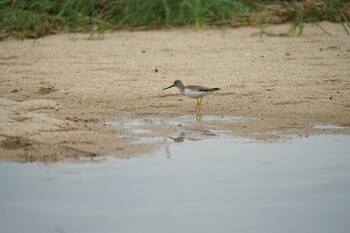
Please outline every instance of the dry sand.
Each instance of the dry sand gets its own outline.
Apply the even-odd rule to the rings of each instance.
[[[190,29],[175,29],[167,30],[105,33],[103,40],[88,40],[89,34],[60,34],[34,40],[8,40],[0,42],[0,160],[23,161],[52,161],[83,156],[94,157],[100,155],[132,156],[148,153],[158,148],[159,143],[135,143],[139,137],[167,136],[185,132],[204,132],[215,129],[225,129],[236,135],[265,140],[288,134],[305,135],[321,133],[350,133],[350,38],[341,25],[324,22],[319,25],[333,35],[328,35],[313,25],[307,25],[303,37],[265,37],[251,36],[260,29],[248,27],[235,29],[204,29],[197,32]],[[153,126],[149,133],[137,134],[127,129],[104,124],[108,120],[139,118],[167,118],[193,114],[193,123],[179,126]],[[187,84],[194,84],[212,87],[221,87],[220,91],[203,99],[202,122],[196,122],[194,112],[195,100],[180,95],[177,89],[160,90],[164,87],[171,85],[176,78]],[[255,120],[241,122],[205,122],[205,115],[227,115],[251,117]],[[341,129],[315,129],[314,124],[333,124],[346,127]],[[291,25],[277,25],[269,28],[275,32],[286,32]]]

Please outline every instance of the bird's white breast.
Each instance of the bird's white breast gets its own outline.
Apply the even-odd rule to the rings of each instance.
[[[204,96],[212,92],[202,92],[198,90],[188,89],[190,88],[184,88],[184,91],[183,89],[182,94],[188,97],[193,98],[197,98],[201,96]]]

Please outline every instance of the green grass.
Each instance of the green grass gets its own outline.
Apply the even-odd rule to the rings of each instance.
[[[259,25],[259,21],[253,20],[251,16],[265,10],[267,6],[272,10],[277,6],[282,8],[287,20],[293,23],[289,34],[302,35],[305,21],[316,23],[322,20],[326,20],[343,23],[344,29],[348,32],[350,17],[350,0],[342,0],[304,1],[230,0],[94,0],[12,0],[0,0],[0,39],[12,36],[19,38],[36,38],[50,34],[61,32],[90,32],[90,38],[101,38],[106,30],[131,29],[153,29],[174,27],[190,25],[197,29],[206,26],[228,26]],[[273,15],[273,10],[269,12]]]

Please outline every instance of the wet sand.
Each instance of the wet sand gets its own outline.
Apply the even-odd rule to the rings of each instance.
[[[64,159],[73,159],[83,156],[115,155],[125,157],[150,153],[158,148],[159,143],[132,143],[146,134],[136,134],[128,129],[105,124],[109,120],[140,118],[170,118],[193,114],[193,124],[168,126],[156,125],[146,136],[153,137],[170,135],[186,129],[200,130],[225,129],[236,135],[264,140],[272,140],[286,134],[306,135],[319,133],[350,134],[350,52],[349,37],[341,25],[323,22],[321,26],[332,35],[327,34],[314,25],[306,25],[304,35],[300,37],[265,37],[251,36],[260,29],[249,27],[234,29],[204,29],[197,32],[189,28],[154,31],[117,32],[104,34],[104,40],[88,40],[89,34],[60,34],[34,40],[8,40],[0,42],[0,160],[24,161],[54,161]],[[161,90],[173,83],[176,78],[186,83],[221,88],[219,92],[204,98],[202,111],[203,121],[197,123],[194,111],[196,101],[180,95],[177,89]],[[255,120],[239,122],[205,122],[205,115],[220,115],[248,117]],[[339,129],[314,129],[315,124],[337,125],[346,127]],[[291,25],[279,25],[268,28],[274,32],[286,32]]]

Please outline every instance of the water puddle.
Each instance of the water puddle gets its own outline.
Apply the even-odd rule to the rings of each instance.
[[[175,142],[177,143],[187,141],[196,141],[221,136],[230,133],[227,130],[210,127],[211,124],[223,122],[227,123],[244,122],[252,119],[242,117],[222,115],[218,116],[212,115],[187,115],[173,118],[159,118],[155,117],[151,118],[132,118],[106,121],[105,124],[114,126],[120,129],[125,129],[129,131],[129,134],[115,135],[117,137],[131,138],[135,140],[130,144],[161,144]],[[172,128],[170,131],[164,130],[168,128]]]
[[[250,119],[236,116],[220,115],[219,116],[213,115],[186,115],[182,116],[173,118],[159,118],[155,117],[151,118],[131,118],[118,120],[114,120],[106,121],[105,124],[116,126],[116,127],[130,130],[135,133],[139,134],[146,133],[150,133],[149,127],[160,126],[177,126],[188,125],[192,124],[197,121],[214,122],[235,122],[246,121]]]
[[[324,135],[294,138],[288,141],[264,142],[230,136],[213,131],[203,131],[198,137],[183,135],[165,140],[182,141],[182,143],[169,143],[163,148],[151,155],[132,159],[118,159],[112,156],[102,158],[97,161],[88,163],[57,163],[46,165],[38,163],[24,164],[0,162],[0,232],[45,232],[49,233],[72,232],[116,232],[120,233],[149,232],[208,232],[261,232],[278,233],[282,231],[287,233],[298,232],[321,233],[335,232],[346,233],[350,228],[350,135]],[[151,124],[185,124],[186,119],[178,120],[153,120]],[[125,121],[124,126],[132,128],[136,125],[150,124],[150,121],[135,121],[131,124]],[[165,139],[161,137],[155,140]]]

